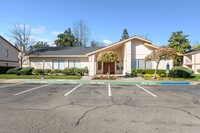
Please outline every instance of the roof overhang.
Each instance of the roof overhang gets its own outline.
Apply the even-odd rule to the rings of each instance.
[[[143,41],[151,46],[155,48],[159,48],[156,46],[152,45],[151,41],[140,37],[138,36],[134,36],[132,37],[131,37],[127,39],[121,41],[110,45],[106,47],[100,49],[86,54],[88,56],[95,53],[100,52],[104,50],[106,50],[110,48],[115,47],[119,45],[123,44],[130,41],[134,39],[137,39]]]
[[[86,55],[29,55],[29,57],[38,57],[36,58],[45,57],[49,57],[47,58],[52,57],[50,58],[57,57],[75,57],[73,58],[78,57],[89,57]]]

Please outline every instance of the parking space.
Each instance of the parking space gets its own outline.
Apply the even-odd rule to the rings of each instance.
[[[57,84],[47,83],[41,84],[21,83],[19,84],[0,84],[0,130],[3,132],[17,132],[21,133],[26,132],[101,132],[115,132],[113,133],[130,132],[190,132],[194,133],[200,131],[200,117],[199,113],[200,109],[200,86],[172,86],[150,85],[125,85],[103,84]]]

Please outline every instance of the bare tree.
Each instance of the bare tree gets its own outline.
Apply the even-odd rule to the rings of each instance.
[[[82,20],[78,21],[73,23],[73,33],[77,40],[77,45],[80,46],[86,47],[88,43],[89,39],[90,31],[89,33],[89,28],[86,23]]]
[[[15,45],[19,48],[20,52],[19,56],[20,66],[21,68],[23,63],[26,59],[25,56],[25,52],[28,51],[29,46],[31,43],[30,37],[31,35],[31,29],[28,25],[24,24],[18,24],[16,25],[10,30],[11,34],[11,39],[12,37],[15,41]]]

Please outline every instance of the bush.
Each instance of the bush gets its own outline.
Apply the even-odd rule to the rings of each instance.
[[[51,69],[45,69],[44,72],[46,75],[50,74],[51,73]]]
[[[177,67],[173,67],[169,74],[170,77],[180,78],[181,77],[186,78],[190,77],[193,73],[193,71],[192,70],[185,67],[179,66],[175,66]]]
[[[197,69],[197,72],[200,73],[200,69]]]
[[[0,66],[0,74],[4,74],[9,70],[14,68],[16,67],[12,67]]]
[[[134,69],[132,69],[131,72],[131,76],[136,77],[137,75],[137,71]]]
[[[10,74],[18,74],[18,72],[23,68],[14,68],[9,70],[5,73]]]
[[[138,74],[144,74],[144,69],[138,69],[136,70]]]
[[[31,75],[34,68],[28,67],[26,68],[22,68],[19,72],[18,70],[17,75]]]
[[[33,72],[33,74],[38,75],[42,75],[43,74],[43,70],[41,69],[34,69]]]
[[[145,69],[143,72],[143,74],[154,74],[155,73],[155,69]],[[157,74],[166,74],[166,70],[162,69],[158,69],[157,72]]]
[[[88,68],[86,67],[82,68],[65,68],[63,72],[65,75],[83,75],[87,73],[88,73]]]

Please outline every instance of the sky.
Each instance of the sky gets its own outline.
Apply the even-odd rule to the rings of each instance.
[[[154,45],[158,45],[159,46],[168,44],[168,40],[172,32],[181,31],[185,34],[190,35],[189,39],[192,45],[200,41],[200,7],[199,9],[200,1],[198,0],[0,0],[0,35],[12,42],[9,36],[11,34],[10,29],[17,24],[26,24],[31,27],[32,37],[35,41],[45,41],[52,45],[58,34],[64,32],[67,28],[72,27],[75,21],[84,20],[87,24],[90,30],[90,40],[94,40],[102,42],[106,45],[119,41],[125,27],[128,31],[130,37],[136,35],[145,37],[152,41]]]

